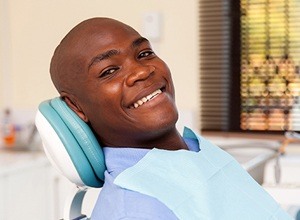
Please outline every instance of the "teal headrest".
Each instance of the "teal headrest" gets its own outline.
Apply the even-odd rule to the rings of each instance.
[[[61,149],[57,149],[57,146],[51,146],[54,145],[60,145],[60,143],[56,144],[57,143],[47,139],[53,138],[54,135],[47,135],[47,131],[43,131],[44,127],[46,127],[50,134],[50,130],[48,126],[44,126],[45,122],[39,122],[45,119],[37,119],[43,116],[53,129],[61,142],[62,147],[64,147],[71,161],[84,185],[94,187],[100,187],[103,185],[104,177],[104,172],[106,169],[104,155],[101,147],[90,127],[82,120],[78,117],[76,113],[70,109],[64,101],[60,98],[54,98],[54,99],[42,102],[39,106],[39,112],[42,114],[37,114],[36,120],[36,124],[43,141],[43,144],[48,156],[50,155],[52,163],[54,161],[59,168],[65,166],[66,160],[63,159]],[[76,183],[78,182],[77,180],[73,181],[71,176],[70,180]],[[65,169],[63,173],[64,175],[67,171]],[[54,155],[59,154],[61,155]]]

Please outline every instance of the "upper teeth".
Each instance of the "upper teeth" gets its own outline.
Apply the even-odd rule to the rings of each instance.
[[[163,92],[159,89],[150,94],[142,98],[134,103],[131,107],[131,108],[135,107],[133,108],[137,108],[145,103],[150,100],[154,98],[161,93]]]

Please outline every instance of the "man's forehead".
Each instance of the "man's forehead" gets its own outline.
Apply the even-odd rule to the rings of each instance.
[[[102,49],[106,50],[105,46],[106,47],[114,48],[114,46],[121,45],[126,41],[130,40],[129,36],[136,38],[140,37],[139,33],[129,26],[117,21],[110,19],[94,19],[96,20],[91,20],[77,26],[70,32],[62,42],[61,49],[69,56],[77,56],[86,57],[87,55],[91,55],[92,51]]]
[[[116,32],[135,32],[137,33],[133,28],[123,23],[116,20],[105,18],[93,18],[95,19],[90,19],[83,22],[78,25],[69,32],[70,38],[78,40],[78,39],[85,38],[88,36],[93,35],[110,35],[115,33]]]
[[[113,37],[117,42],[116,37],[126,33],[132,33],[139,35],[134,29],[127,25],[115,20],[107,18],[93,18],[82,22],[76,26],[66,35],[57,48],[52,59],[51,63],[50,72],[55,84],[59,87],[62,77],[73,78],[69,76],[79,76],[75,73],[84,73],[89,62],[95,54],[94,54],[97,50],[101,49],[102,43],[105,38],[113,41]]]

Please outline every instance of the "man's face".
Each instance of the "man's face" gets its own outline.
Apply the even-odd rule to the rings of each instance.
[[[76,46],[76,51],[79,55],[83,66],[84,73],[79,75],[82,79],[78,81],[75,95],[79,104],[87,118],[88,121],[103,143],[108,146],[134,146],[145,145],[149,142],[174,128],[178,117],[174,99],[174,89],[171,77],[170,71],[167,66],[153,51],[148,41],[131,28],[120,23],[113,22],[93,28],[87,32],[84,41],[79,42],[80,46]]]

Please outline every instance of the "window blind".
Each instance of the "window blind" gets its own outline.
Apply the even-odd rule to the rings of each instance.
[[[282,131],[289,130],[300,130],[300,72],[299,68],[300,62],[300,0],[241,0],[241,68],[241,118],[240,125],[242,130]]]
[[[230,49],[231,45],[231,34],[230,29],[231,25],[230,18],[230,5],[228,0],[201,0],[199,5],[200,7],[200,78],[201,104],[201,126],[202,130],[229,130],[230,94],[230,84],[231,79],[230,72],[231,53]]]
[[[200,0],[200,80],[201,102],[201,122],[202,130],[213,130],[266,131],[300,130],[300,0],[242,0],[238,1],[222,0]]]

